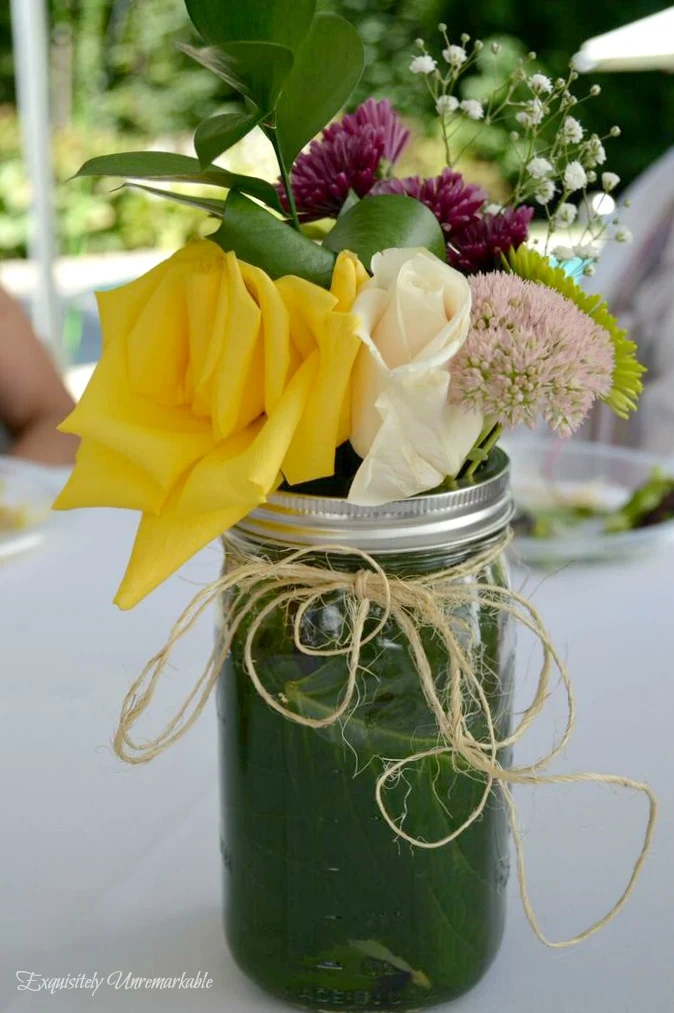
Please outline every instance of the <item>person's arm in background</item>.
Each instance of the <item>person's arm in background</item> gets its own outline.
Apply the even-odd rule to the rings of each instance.
[[[73,403],[46,351],[34,333],[28,320],[18,305],[0,287],[0,423],[8,430],[10,441],[7,453],[45,464],[60,465],[71,463],[78,445],[78,438],[59,433],[56,427],[72,409]]]

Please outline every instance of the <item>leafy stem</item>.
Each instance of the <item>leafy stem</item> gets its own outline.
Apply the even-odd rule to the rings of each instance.
[[[298,216],[296,203],[291,183],[290,175],[283,156],[278,140],[276,129],[272,127],[268,129],[267,134],[275,151],[280,171],[281,177],[288,201],[292,226],[296,231],[300,232],[300,224]]]
[[[490,430],[485,439],[481,437],[472,453],[474,456],[469,455],[469,463],[463,474],[459,477],[470,479],[473,478],[477,470],[486,458],[497,442],[502,434],[503,426],[497,423]]]

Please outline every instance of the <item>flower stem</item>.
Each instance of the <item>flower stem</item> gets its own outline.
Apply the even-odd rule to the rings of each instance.
[[[274,149],[277,159],[284,188],[287,196],[292,226],[299,232],[300,226],[295,199],[291,184],[290,175],[286,166],[280,147],[275,129],[271,129],[268,135]]]
[[[496,424],[491,430],[485,440],[478,445],[478,449],[488,454],[493,448],[502,434],[503,429],[500,424]],[[470,479],[473,478],[482,461],[478,459],[471,462],[465,472],[461,477]]]

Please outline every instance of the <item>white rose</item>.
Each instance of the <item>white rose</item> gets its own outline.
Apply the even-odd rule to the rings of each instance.
[[[352,311],[361,319],[359,335],[363,343],[354,371],[351,445],[364,460],[351,486],[350,501],[368,507],[409,497],[434,488],[450,475],[457,473],[482,430],[483,418],[479,413],[464,411],[449,404],[450,362],[466,340],[470,324],[471,292],[465,277],[424,249],[394,249],[375,255],[372,262],[373,278],[361,289]]]

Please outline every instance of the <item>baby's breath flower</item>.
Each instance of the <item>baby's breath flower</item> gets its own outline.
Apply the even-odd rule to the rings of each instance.
[[[630,244],[633,240],[633,235],[631,231],[628,227],[621,225],[616,229],[615,236],[616,242]]]
[[[482,104],[479,100],[473,99],[468,99],[461,102],[460,105],[461,110],[472,120],[481,120],[484,116],[484,109]]]
[[[573,224],[577,216],[578,210],[576,206],[570,203],[564,202],[559,205],[556,210],[554,216],[556,225],[559,227],[568,227]]]
[[[510,139],[515,142],[520,140],[520,133],[517,131],[512,131],[510,134]]]
[[[579,121],[575,118],[571,116],[567,116],[564,121],[562,128],[563,137],[568,141],[572,143],[578,143],[582,140],[584,133],[584,129]]]
[[[459,101],[455,96],[447,95],[440,96],[436,102],[436,109],[439,115],[443,116],[455,112],[459,106]]]
[[[599,137],[596,134],[591,136],[585,145],[583,154],[586,165],[592,167],[603,164],[606,160],[606,151]]]
[[[413,58],[408,69],[414,74],[420,74],[427,75],[433,73],[437,66],[436,60],[428,54],[424,54],[424,55]]]
[[[586,264],[583,269],[583,275],[590,277],[594,276],[596,272],[596,268],[594,264]]]
[[[601,177],[603,189],[607,192],[610,192],[618,186],[620,182],[620,177],[616,174],[612,172],[604,172]]]
[[[546,111],[546,107],[542,101],[538,98],[534,99],[526,103],[524,109],[517,113],[515,119],[521,124],[526,127],[531,127],[540,125],[544,118]]]
[[[582,165],[578,160],[574,160],[567,165],[565,169],[563,179],[565,188],[570,192],[573,192],[583,188],[587,183],[587,175]]]
[[[467,58],[466,50],[462,47],[457,45],[450,45],[443,51],[442,55],[446,62],[455,70],[459,69],[465,62]]]
[[[483,41],[478,39],[479,40],[475,40],[473,48],[477,52],[481,51],[484,47],[484,45]]]
[[[551,79],[545,75],[537,72],[530,77],[528,83],[531,90],[534,94],[549,93],[552,91],[553,87]]]
[[[597,97],[601,92],[601,88],[597,83],[590,88],[589,94],[593,97]]]
[[[470,35],[467,33],[463,33],[461,36],[461,43],[465,46],[470,40]]]
[[[548,176],[553,172],[553,167],[549,160],[543,157],[538,156],[531,159],[527,165],[527,170],[531,177],[535,179],[543,179]]]
[[[540,182],[537,187],[535,193],[536,202],[542,205],[547,205],[554,196],[555,190],[555,185],[551,180],[545,179]]]
[[[502,50],[502,46],[501,44],[497,42],[493,42],[491,45],[491,50],[494,55],[498,55],[501,51]]]
[[[610,128],[610,136],[614,138],[620,137],[622,132],[620,126],[615,125]]]
[[[553,256],[560,261],[572,260],[576,257],[575,249],[570,246],[560,245],[555,247],[552,251]]]
[[[590,243],[580,244],[575,246],[574,250],[575,256],[583,260],[595,260],[598,256],[598,249],[594,244]]]
[[[587,181],[590,183],[594,183],[597,179],[597,175],[596,171],[592,170],[587,170]]]

